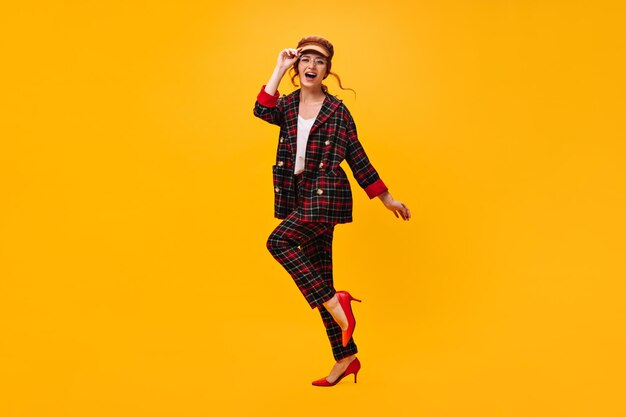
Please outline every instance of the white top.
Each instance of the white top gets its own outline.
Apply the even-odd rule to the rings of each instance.
[[[305,119],[298,115],[297,145],[296,158],[294,172],[294,174],[299,174],[304,170],[305,164],[305,158],[308,139],[311,129],[316,119],[316,118],[309,119]]]

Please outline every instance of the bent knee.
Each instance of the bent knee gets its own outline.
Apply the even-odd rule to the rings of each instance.
[[[281,240],[275,232],[272,232],[268,238],[266,242],[266,246],[269,252],[273,255],[279,252],[281,247],[283,246],[282,240]]]
[[[289,249],[293,246],[293,242],[290,241],[282,234],[275,231],[270,234],[267,240],[266,245],[267,248],[270,253],[275,256]]]

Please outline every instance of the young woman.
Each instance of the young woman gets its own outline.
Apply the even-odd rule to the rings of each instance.
[[[257,97],[254,110],[255,116],[280,127],[276,162],[273,168],[273,181],[275,197],[275,217],[283,220],[268,237],[267,246],[271,254],[290,274],[311,308],[319,308],[336,362],[328,376],[312,382],[317,386],[333,386],[347,375],[354,374],[354,383],[361,365],[356,357],[357,347],[352,337],[356,322],[351,307],[351,300],[358,301],[345,291],[335,291],[333,284],[332,263],[332,241],[335,224],[352,222],[352,196],[349,181],[340,163],[346,160],[357,182],[370,198],[378,197],[389,210],[406,221],[411,218],[410,210],[402,203],[394,199],[370,162],[358,138],[355,124],[346,106],[338,99],[330,94],[322,81],[329,75],[336,77],[342,90],[341,80],[331,70],[334,47],[328,40],[318,36],[309,36],[301,39],[295,49],[284,49],[279,54],[276,66],[267,84],[263,86]],[[293,67],[292,84],[297,77],[302,88],[281,97],[276,89],[289,67]]]

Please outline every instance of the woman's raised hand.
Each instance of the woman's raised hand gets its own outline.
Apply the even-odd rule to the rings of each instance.
[[[270,78],[265,87],[265,92],[270,95],[274,95],[277,91],[279,85],[282,78],[286,72],[295,62],[298,58],[303,48],[294,49],[292,48],[282,49],[278,56],[277,64]]]
[[[282,50],[279,54],[277,61],[277,65],[282,69],[287,69],[295,63],[298,58],[302,48],[295,49],[293,48],[289,48]]]

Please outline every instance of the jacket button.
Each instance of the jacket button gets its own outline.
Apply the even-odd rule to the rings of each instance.
[[[317,192],[318,195],[322,195],[323,194],[323,190],[322,189],[318,189]]]
[[[284,138],[282,137],[280,137],[279,142],[282,143],[284,142]]]
[[[325,143],[326,146],[330,145],[330,140],[326,140]]]
[[[322,161],[319,165],[319,168],[323,168],[324,164]]]
[[[278,193],[280,190],[279,186],[278,188],[277,186],[275,189],[275,193],[276,191]]]
[[[279,166],[283,166],[284,162],[283,164],[283,161],[278,161],[277,165]]]

